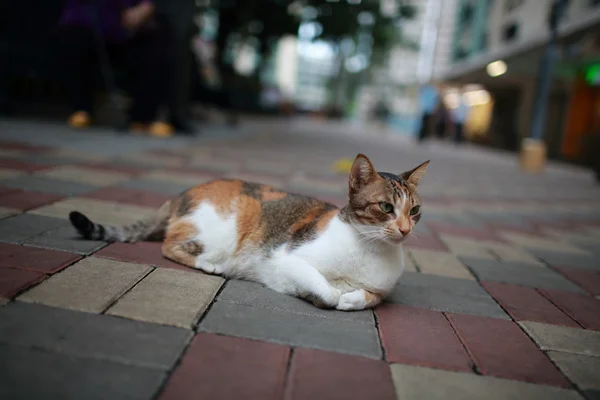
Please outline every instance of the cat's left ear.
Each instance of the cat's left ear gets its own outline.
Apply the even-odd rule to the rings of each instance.
[[[430,162],[430,160],[427,160],[415,168],[409,171],[405,172],[400,175],[402,179],[415,186],[417,186],[420,180],[425,173],[426,169]]]

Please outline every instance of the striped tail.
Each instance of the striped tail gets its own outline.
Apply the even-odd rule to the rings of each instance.
[[[89,240],[101,240],[109,242],[134,242],[142,240],[163,240],[170,213],[170,202],[167,202],[153,215],[135,222],[130,225],[118,227],[102,225],[93,222],[83,214],[77,211],[70,212],[69,217],[72,224],[82,237]]]

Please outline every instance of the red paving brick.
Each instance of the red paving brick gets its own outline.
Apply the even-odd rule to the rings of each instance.
[[[193,340],[183,357],[181,363],[173,373],[159,399],[163,400],[210,399],[255,399],[266,400],[283,398],[285,377],[290,351],[288,347],[274,344],[238,338],[199,333]]]
[[[491,282],[482,282],[483,286],[510,315],[514,320],[525,320],[580,328],[579,325],[548,300],[535,289],[531,288],[507,284]]]
[[[135,205],[149,207],[157,208],[163,205],[166,201],[171,199],[173,196],[166,195],[133,189],[116,187],[108,187],[83,195],[83,197]]]
[[[385,304],[376,309],[382,342],[385,349],[386,359],[391,362],[396,362],[457,371],[472,371],[472,362],[445,317],[441,312],[392,304]]]
[[[567,278],[589,293],[595,296],[600,296],[600,272],[584,270],[572,268],[553,267],[561,273]]]
[[[0,168],[5,169],[11,169],[29,172],[33,172],[42,170],[52,168],[52,166],[33,164],[34,163],[28,163],[16,160],[6,159],[0,159]]]
[[[430,235],[420,235],[417,237],[413,236],[409,236],[407,240],[404,242],[404,246],[411,248],[429,250],[435,250],[448,252],[449,250],[446,245],[434,236]]]
[[[376,399],[380,400],[391,399],[396,399],[395,392],[388,365],[383,361],[342,354],[309,349],[298,348],[294,351],[291,364],[286,391],[286,399],[294,400],[315,399]]]
[[[65,197],[51,194],[29,191],[16,190],[11,193],[5,194],[0,193],[0,206],[20,210],[25,211],[58,201]]]
[[[0,197],[3,196],[13,193],[21,191],[19,189],[15,189],[11,188],[0,187]]]
[[[9,141],[0,141],[0,149],[17,150],[39,153],[40,152],[47,152],[53,148],[46,146],[42,146],[32,145],[24,143]]]
[[[10,298],[34,284],[43,280],[46,276],[45,274],[37,272],[16,269],[8,268],[0,268],[0,297]]]
[[[140,174],[149,172],[148,168],[122,165],[111,164],[99,162],[93,162],[89,163],[81,164],[87,167],[101,170],[106,171],[123,173],[132,175],[132,176]]]
[[[82,258],[80,255],[61,251],[44,249],[40,248],[16,245],[12,244],[0,243],[0,267],[13,268],[50,274],[55,273]]]
[[[162,242],[139,242],[134,244],[128,243],[115,243],[107,246],[93,255],[100,257],[107,258],[136,263],[153,265],[161,267],[185,270],[194,272],[193,268],[187,267],[164,258],[161,251]]]
[[[570,387],[569,383],[547,357],[513,321],[460,314],[447,313],[447,316],[480,372],[484,375],[496,376],[502,378],[518,380],[539,384],[545,384],[564,387]]]
[[[600,301],[597,299],[588,295],[554,290],[540,289],[540,292],[556,305],[564,312],[576,321],[582,326],[587,329],[600,330]]]

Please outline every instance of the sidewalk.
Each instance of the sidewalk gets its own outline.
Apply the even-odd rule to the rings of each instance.
[[[543,176],[524,175],[518,171],[515,156],[468,146],[459,148],[439,143],[420,146],[374,133],[361,135],[332,125],[295,120],[263,122],[257,119],[235,131],[216,127],[198,138],[150,139],[101,131],[75,132],[52,124],[0,121],[0,399],[428,399],[600,399],[600,188],[589,171],[553,163]],[[408,269],[386,303],[373,311],[352,312],[324,311],[298,299],[275,293],[254,283],[225,280],[186,268],[162,258],[159,243],[111,244],[78,240],[66,217],[73,208],[108,224],[124,224],[138,219],[190,186],[218,177],[235,177],[260,182],[344,204],[348,180],[330,168],[339,157],[354,157],[359,151],[368,155],[379,170],[399,173],[431,158],[422,186],[423,216],[414,236],[406,244]]]

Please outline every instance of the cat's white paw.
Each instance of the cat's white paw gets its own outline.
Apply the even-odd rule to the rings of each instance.
[[[366,302],[364,294],[362,290],[356,290],[351,292],[346,293],[340,296],[338,304],[335,309],[346,311],[353,310],[361,310],[365,308]]]
[[[196,263],[196,268],[201,270],[209,274],[213,274],[217,275],[222,273],[224,271],[223,270],[222,266],[207,262]]]

